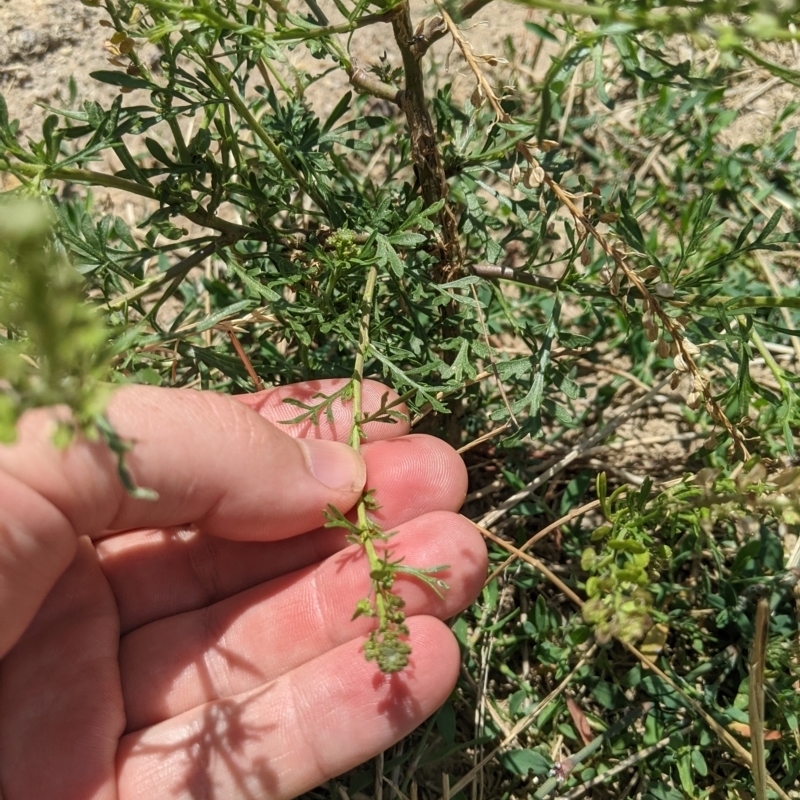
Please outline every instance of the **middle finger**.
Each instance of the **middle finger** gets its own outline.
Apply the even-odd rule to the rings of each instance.
[[[373,629],[376,621],[363,617],[351,619],[356,602],[370,593],[369,568],[361,546],[352,545],[321,563],[259,585],[206,608],[156,621],[123,637],[120,647],[120,667],[128,731],[152,725],[209,702],[251,690]],[[461,611],[478,594],[486,572],[486,551],[479,532],[464,518],[450,512],[433,512],[401,525],[396,536],[389,540],[392,557],[412,566],[451,565],[438,574],[450,587],[441,597],[421,581],[402,573],[397,577],[394,589],[403,599],[407,616],[426,614],[445,619]]]
[[[244,542],[213,537],[191,528],[127,531],[96,543],[102,568],[116,597],[122,634],[160,618],[201,608],[265,581],[320,561],[347,546],[343,530],[323,528],[285,540],[266,542]],[[466,489],[466,471],[460,457],[450,447],[434,437],[423,435],[410,435],[395,439],[367,443],[362,447],[368,475],[367,486],[375,490],[375,499],[382,506],[371,515],[387,531],[420,515],[436,510],[457,511],[463,502]]]

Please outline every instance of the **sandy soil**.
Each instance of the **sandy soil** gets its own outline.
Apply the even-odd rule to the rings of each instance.
[[[75,77],[79,99],[93,99],[105,104],[112,100],[118,90],[87,79],[91,71],[110,68],[103,45],[111,32],[99,23],[107,17],[102,9],[85,6],[75,0],[5,0],[0,6],[0,88],[7,102],[11,116],[19,119],[24,132],[36,137],[47,111],[36,104],[58,106],[69,98],[69,77]],[[506,37],[511,37],[516,48],[521,51],[533,46],[533,39],[523,25],[532,13],[523,7],[507,3],[495,3],[480,12],[464,29],[476,52],[502,54]],[[352,55],[362,64],[376,63],[383,54],[394,65],[400,65],[400,58],[388,25],[374,25],[356,32],[350,44]],[[312,86],[308,96],[321,113],[333,105],[346,89],[346,77],[340,71]],[[302,47],[292,54],[293,65],[314,74],[323,70],[323,64],[309,55]],[[460,73],[463,62],[456,53],[450,60],[455,83],[472,91],[471,80]],[[435,45],[430,55],[443,66],[451,46],[443,39]],[[433,14],[433,6],[418,0],[412,3],[414,21]],[[331,2],[320,2],[332,23],[337,21],[336,11],[330,12]]]

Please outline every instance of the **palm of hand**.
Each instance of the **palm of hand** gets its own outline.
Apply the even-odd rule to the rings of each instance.
[[[406,600],[414,654],[406,672],[387,678],[363,660],[362,645],[370,620],[351,621],[353,606],[369,589],[366,565],[357,546],[347,546],[340,531],[320,529],[284,540],[276,529],[266,537],[277,541],[233,541],[208,534],[201,524],[135,530],[79,542],[78,552],[19,641],[0,665],[0,780],[5,798],[291,797],[355,765],[399,739],[438,707],[452,688],[458,669],[458,650],[452,636],[440,622],[472,601],[485,573],[485,550],[471,525],[453,513],[462,501],[466,479],[459,458],[442,443],[425,436],[405,436],[406,428],[382,426],[364,449],[370,485],[383,507],[375,514],[386,530],[398,530],[391,549],[413,565],[454,564],[443,576],[451,588],[442,600],[421,584],[398,579],[398,589]],[[285,414],[275,396],[259,410],[267,418]],[[293,432],[297,435],[343,436],[334,427]]]

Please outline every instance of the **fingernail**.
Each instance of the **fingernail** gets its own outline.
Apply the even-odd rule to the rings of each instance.
[[[307,464],[315,478],[329,488],[340,491],[357,492],[363,489],[366,479],[366,468],[362,457],[350,447],[341,443],[324,440],[309,439],[297,441],[305,451]]]

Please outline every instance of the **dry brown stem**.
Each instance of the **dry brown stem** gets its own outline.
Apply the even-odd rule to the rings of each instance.
[[[708,380],[701,372],[694,359],[696,347],[684,336],[682,326],[665,312],[661,304],[651,292],[644,281],[628,262],[629,253],[620,245],[612,245],[596,228],[564,189],[541,167],[528,143],[520,141],[514,147],[528,164],[528,177],[532,184],[543,184],[552,192],[571,215],[583,237],[591,236],[599,245],[614,267],[641,296],[645,311],[656,316],[675,344],[675,364],[677,372],[686,372],[691,376],[693,383],[692,391],[703,398],[706,410],[715,422],[727,432],[744,459],[750,456],[741,433],[730,421],[714,397]],[[470,46],[439,0],[435,1],[447,29],[451,34],[476,78],[481,94],[486,97],[500,123],[514,124],[514,119],[504,111]]]
[[[421,55],[416,46],[408,3],[404,2],[397,7],[392,19],[394,35],[402,57],[405,75],[405,88],[400,97],[400,104],[406,116],[409,132],[412,156],[416,169],[422,195],[427,207],[443,199],[445,203],[439,215],[441,234],[439,245],[441,264],[436,278],[443,283],[452,280],[460,269],[462,261],[456,216],[447,201],[448,187],[432,120],[427,107],[422,73],[419,62]]]

